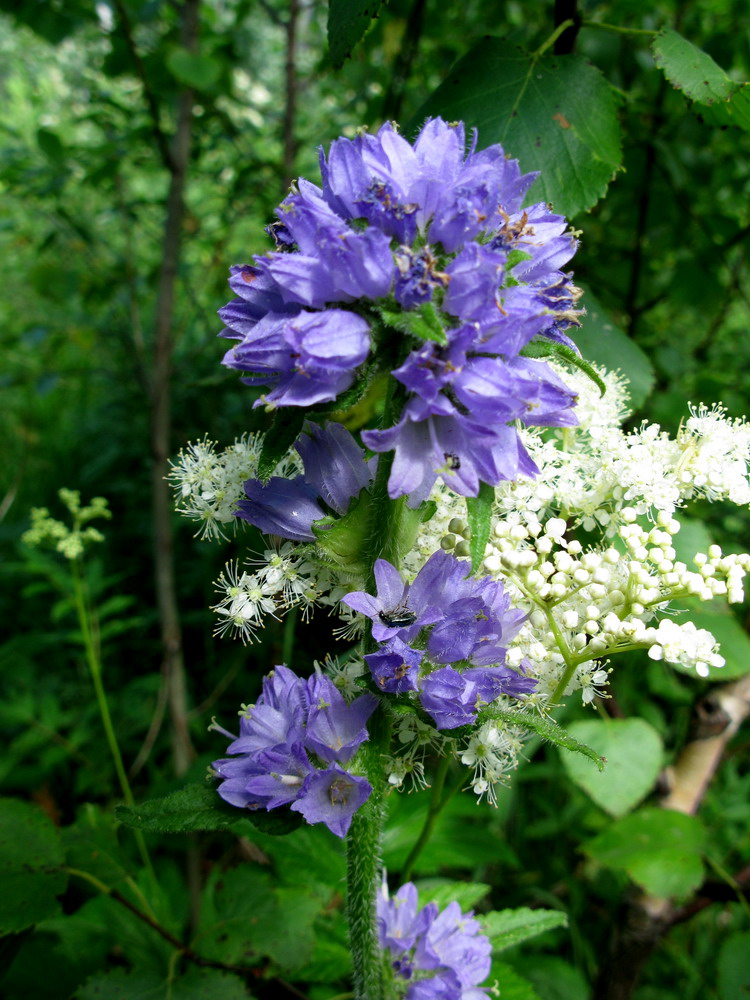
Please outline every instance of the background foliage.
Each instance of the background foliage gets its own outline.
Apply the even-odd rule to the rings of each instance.
[[[747,410],[750,364],[747,240],[750,230],[750,53],[743,0],[574,3],[396,0],[388,4],[313,0],[110,0],[3,0],[0,21],[2,116],[0,246],[2,369],[0,516],[3,562],[0,720],[7,740],[2,760],[0,955],[7,998],[331,997],[345,993],[349,962],[341,906],[342,854],[325,829],[301,829],[282,839],[243,819],[208,820],[201,837],[147,834],[156,875],[140,867],[133,834],[114,818],[119,791],[90,688],[67,568],[57,557],[20,544],[32,505],[60,511],[55,491],[62,485],[109,498],[114,515],[104,542],[85,562],[86,584],[97,617],[105,684],[137,803],[176,791],[192,816],[200,808],[202,776],[218,745],[206,728],[213,713],[229,725],[238,703],[253,699],[262,674],[289,655],[305,669],[328,649],[329,624],[322,614],[290,635],[273,622],[256,647],[212,639],[211,586],[227,553],[192,538],[190,526],[159,514],[163,455],[208,432],[223,444],[260,424],[249,392],[219,366],[216,309],[226,301],[226,268],[268,247],[262,231],[293,176],[317,177],[317,146],[396,117],[410,133],[428,112],[477,124],[482,145],[500,140],[525,169],[542,169],[544,196],[582,232],[575,277],[589,289],[579,343],[585,356],[629,374],[638,413],[675,430],[688,401],[724,402],[733,416]],[[416,868],[425,892],[483,910],[528,907],[530,929],[491,927],[504,998],[556,1000],[617,996],[604,981],[635,892],[678,897],[686,912],[655,944],[634,996],[735,999],[748,990],[746,885],[750,802],[746,731],[737,733],[696,817],[673,822],[655,807],[658,776],[685,743],[704,685],[645,659],[620,670],[607,710],[616,727],[572,706],[563,721],[611,762],[604,786],[589,761],[535,744],[495,812],[459,795],[444,813]],[[428,811],[429,791],[393,799],[384,861],[396,874]],[[748,512],[695,505],[697,528],[730,550],[748,547]],[[735,677],[747,670],[748,641],[742,615],[719,623]],[[178,632],[170,632],[167,583],[152,567],[167,565],[171,532]],[[164,649],[179,644],[182,663]]]

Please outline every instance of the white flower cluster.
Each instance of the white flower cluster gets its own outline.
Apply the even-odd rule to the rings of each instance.
[[[509,774],[518,767],[518,759],[527,731],[518,726],[499,726],[495,721],[488,721],[482,725],[468,738],[466,748],[457,754],[463,764],[473,769],[471,786],[479,801],[484,797],[493,805],[497,804],[497,787],[507,783]]]
[[[238,521],[234,514],[237,503],[243,496],[243,485],[246,480],[256,477],[261,447],[260,434],[246,434],[221,451],[216,451],[216,443],[206,438],[196,443],[191,443],[181,451],[168,476],[176,495],[176,508],[179,513],[200,524],[196,535],[203,539],[226,539],[225,529],[231,524],[234,532]],[[288,452],[273,472],[274,475],[286,478],[300,474],[303,466],[296,452]]]
[[[710,668],[724,665],[713,636],[690,623],[663,619],[655,628],[650,622],[674,600],[691,596],[704,600],[722,596],[731,601],[742,600],[742,582],[750,567],[750,554],[723,555],[718,545],[695,557],[695,572],[676,559],[672,541],[680,526],[677,520],[662,512],[649,530],[637,525],[633,508],[622,509],[623,523],[616,532],[621,546],[584,550],[579,541],[566,538],[568,524],[560,517],[525,525],[515,518],[497,522],[482,566],[491,576],[502,579],[513,594],[516,603],[529,609],[529,619],[509,648],[508,665],[517,666],[527,659],[539,681],[538,694],[554,701],[581,688],[585,704],[591,701],[607,675],[593,661],[635,649],[647,649],[650,657],[694,668],[699,675],[707,675]]]
[[[691,415],[673,439],[657,425],[645,423],[628,434],[619,425],[627,414],[627,390],[621,376],[597,369],[608,390],[602,398],[596,385],[583,374],[559,371],[580,398],[576,410],[580,425],[554,432],[526,431],[521,435],[540,472],[538,478],[501,484],[496,493],[501,512],[534,513],[538,518],[558,514],[591,531],[603,528],[610,536],[615,533],[623,508],[632,507],[640,516],[656,510],[672,513],[688,499],[699,496],[712,500],[727,499],[738,504],[750,504],[748,465],[750,458],[750,423],[727,418],[722,408],[691,407]]]
[[[267,549],[257,561],[258,567],[254,573],[242,570],[237,561],[228,563],[214,585],[221,598],[212,608],[220,618],[214,633],[221,636],[231,634],[245,642],[254,640],[266,616],[276,617],[276,612],[285,612],[294,607],[300,607],[306,618],[315,605],[336,606],[344,592],[328,569],[309,558],[312,547],[285,542],[279,548]]]

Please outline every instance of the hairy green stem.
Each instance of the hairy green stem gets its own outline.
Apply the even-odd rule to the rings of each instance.
[[[383,970],[383,958],[378,944],[375,915],[376,900],[381,874],[381,846],[384,817],[385,776],[381,756],[388,751],[390,740],[390,723],[385,712],[381,706],[371,718],[369,739],[360,752],[366,775],[372,786],[372,792],[366,803],[354,814],[347,838],[347,914],[353,963],[354,993],[356,1000],[384,1000]]]
[[[389,753],[391,724],[385,708],[381,705],[368,722],[369,738],[357,757],[372,788],[370,798],[354,816],[347,838],[347,861],[348,921],[353,964],[354,993],[356,1000],[384,1000],[384,960],[378,944],[375,914],[376,900],[381,874],[381,844],[384,819],[384,800],[386,781],[383,757]],[[387,493],[393,455],[388,453],[379,455],[376,477],[371,491],[372,503],[372,518],[364,556],[368,570],[368,590],[375,590],[374,565],[377,559],[386,558],[398,566],[400,561],[399,540],[404,508],[404,499],[392,501]],[[391,426],[398,418],[402,395],[398,384],[391,378],[386,396],[383,417],[383,426]],[[366,650],[377,646],[371,638],[364,643]]]
[[[83,582],[77,560],[72,560],[70,564],[75,606],[84,644],[85,653],[95,692],[98,706],[106,738],[125,803],[129,806],[134,806],[135,802],[123,762],[109,709],[102,678],[101,664],[90,610],[87,604]],[[155,876],[142,832],[138,830],[133,830],[135,838],[144,865],[155,884]]]

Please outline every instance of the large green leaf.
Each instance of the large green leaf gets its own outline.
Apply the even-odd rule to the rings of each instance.
[[[523,908],[488,912],[481,916],[480,921],[484,931],[489,937],[494,952],[499,952],[555,928],[568,926],[567,916],[563,911]]]
[[[652,44],[656,64],[664,73],[667,79],[693,101],[702,106],[700,113],[702,119],[718,126],[734,125],[750,131],[750,83],[733,81],[712,57],[672,29],[664,28],[658,34]]]
[[[569,732],[605,757],[607,765],[603,772],[598,771],[582,756],[562,754],[562,761],[568,776],[602,808],[614,817],[623,816],[633,808],[652,790],[663,762],[663,744],[658,732],[641,718],[625,719],[593,719],[570,723]]]
[[[569,332],[586,360],[599,364],[611,371],[619,370],[628,380],[632,406],[636,410],[643,406],[654,385],[655,377],[653,366],[641,348],[617,327],[591,292],[586,288],[582,302],[585,306],[586,312],[580,328]]]
[[[285,809],[272,812],[253,812],[233,807],[222,800],[211,785],[195,783],[161,798],[149,800],[134,807],[118,806],[115,811],[118,819],[127,825],[150,832],[165,833],[178,833],[226,830],[247,825],[248,821],[267,833],[284,834],[296,828],[302,821],[302,817]]]
[[[134,970],[130,972],[120,969],[98,974],[90,978],[75,994],[75,1000],[249,1000],[250,995],[240,977],[217,969],[189,969],[184,976],[168,980],[154,973]]]
[[[14,799],[3,799],[0,803],[0,936],[20,931],[58,912],[57,897],[64,892],[67,884],[67,876],[61,869],[64,858],[57,829],[40,809],[30,804]]]
[[[200,954],[210,959],[231,964],[243,962],[251,955],[266,955],[286,970],[298,969],[312,956],[314,943],[313,922],[322,910],[321,901],[309,893],[306,888],[278,888],[273,885],[269,873],[254,866],[245,865],[226,871],[216,870],[207,884],[202,905],[200,925],[192,945]]]
[[[331,59],[335,67],[340,67],[367,30],[372,20],[377,17],[384,0],[329,0],[327,31],[328,41]]]
[[[622,161],[621,141],[614,93],[601,73],[583,58],[573,55],[536,58],[500,38],[485,37],[460,60],[414,118],[415,127],[429,115],[439,115],[448,120],[463,120],[467,126],[478,128],[480,146],[501,142],[507,153],[519,159],[523,171],[542,170],[534,191],[536,198],[551,202],[555,210],[571,217],[592,207],[604,194]]]
[[[624,870],[648,892],[661,897],[685,897],[701,884],[703,873],[702,853],[705,840],[705,829],[696,817],[668,809],[651,808],[638,811],[620,820],[583,845],[584,852],[605,867]]]

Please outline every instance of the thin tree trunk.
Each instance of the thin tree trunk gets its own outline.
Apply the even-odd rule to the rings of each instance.
[[[296,141],[295,134],[297,90],[296,52],[297,30],[300,8],[299,0],[290,0],[288,18],[286,22],[286,97],[283,130],[283,183],[285,191],[289,186],[295,175]]]
[[[155,321],[154,362],[151,405],[152,495],[156,588],[163,649],[163,670],[168,693],[168,704],[173,733],[174,764],[177,775],[185,774],[194,755],[187,723],[187,697],[181,632],[175,587],[171,497],[166,478],[171,447],[171,385],[174,343],[174,303],[180,253],[182,225],[185,211],[184,190],[190,151],[192,114],[194,101],[193,91],[185,89],[179,95],[176,131],[170,152],[170,177]],[[182,6],[182,46],[194,52],[197,47],[200,0],[185,0]]]

